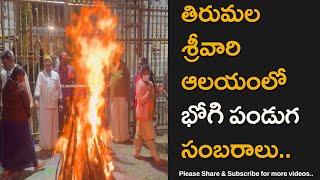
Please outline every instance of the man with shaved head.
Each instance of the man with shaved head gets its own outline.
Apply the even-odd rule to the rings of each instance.
[[[59,54],[59,61],[61,62],[56,62],[56,66],[54,70],[59,74],[62,92],[63,100],[63,109],[59,114],[59,133],[60,135],[67,120],[69,115],[70,107],[74,94],[74,88],[69,86],[70,85],[75,85],[76,83],[76,72],[74,68],[70,65],[70,61],[71,57],[67,54],[68,53],[64,51]]]

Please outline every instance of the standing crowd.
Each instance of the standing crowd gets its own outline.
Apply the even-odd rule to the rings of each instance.
[[[1,89],[2,93],[1,100],[1,114],[2,114],[0,130],[0,161],[1,165],[5,170],[3,176],[10,176],[11,173],[33,166],[35,171],[39,170],[45,164],[37,162],[34,146],[34,142],[32,137],[29,123],[31,122],[31,111],[34,106],[39,112],[39,145],[41,148],[41,152],[52,155],[54,146],[60,132],[61,132],[66,118],[68,105],[71,94],[62,90],[61,83],[70,84],[75,84],[75,73],[73,68],[68,64],[69,56],[64,51],[59,55],[60,65],[54,70],[52,58],[48,55],[44,56],[42,69],[37,76],[36,85],[33,92],[31,92],[30,84],[26,73],[23,67],[15,63],[15,57],[12,51],[8,50],[1,55],[3,68],[1,71]]]
[[[31,89],[28,76],[25,69],[16,63],[14,53],[7,49],[1,56],[3,68],[1,71],[1,111],[2,117],[0,120],[0,164],[5,170],[3,176],[10,176],[11,173],[22,170],[28,167],[34,167],[35,172],[43,167],[45,162],[41,163],[37,161],[33,140],[30,127],[32,109],[37,109],[39,116],[39,144],[42,152],[52,155],[55,143],[62,131],[64,126],[67,122],[74,93],[73,85],[77,83],[76,71],[70,64],[70,58],[66,52],[61,52],[55,61],[48,55],[43,56],[43,66],[37,77],[35,88]],[[140,57],[138,60],[137,73],[134,79],[133,88],[133,105],[136,111],[136,129],[134,139],[134,158],[141,160],[145,158],[140,155],[141,147],[145,141],[157,165],[161,165],[166,164],[164,160],[160,158],[157,152],[155,142],[156,132],[153,123],[155,104],[158,95],[163,89],[163,85],[157,85],[154,74],[151,71],[146,58]],[[125,62],[121,59],[119,64],[114,65],[110,70],[110,74],[107,78],[107,94],[106,99],[111,108],[106,113],[107,126],[111,129],[112,135],[112,139],[114,143],[128,143],[132,142],[129,130],[129,124],[130,72]]]

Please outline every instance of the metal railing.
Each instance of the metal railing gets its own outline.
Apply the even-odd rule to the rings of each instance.
[[[72,23],[71,16],[74,13],[79,13],[82,6],[91,6],[94,1],[60,0],[53,0],[49,1],[43,0],[23,0],[19,1],[13,0],[0,0],[0,13],[1,17],[0,30],[0,53],[7,49],[13,50],[17,62],[23,65],[29,77],[30,85],[33,92],[34,90],[37,76],[43,65],[43,58],[44,54],[50,54],[54,60],[59,52],[66,49],[67,38],[64,33],[67,26]],[[137,61],[138,57],[143,56],[147,57],[152,70],[156,76],[158,82],[161,83],[163,76],[167,71],[168,57],[168,8],[163,6],[154,6],[142,0],[112,1],[103,1],[109,5],[112,11],[118,18],[118,24],[117,29],[118,35],[118,39],[125,48],[123,58],[126,62],[130,71],[131,79],[136,73]],[[167,116],[163,114],[167,111],[167,99],[160,96],[156,103],[157,127],[162,128],[167,128]],[[38,134],[38,117],[34,111],[33,132]],[[134,113],[131,113],[130,121],[132,126],[134,119]]]

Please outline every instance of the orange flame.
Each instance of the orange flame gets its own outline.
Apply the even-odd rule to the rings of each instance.
[[[76,23],[66,28],[66,36],[71,43],[67,48],[71,51],[74,60],[73,65],[77,72],[77,84],[81,84],[87,86],[87,88],[79,87],[75,90],[75,95],[71,105],[71,112],[63,131],[62,136],[58,140],[55,147],[55,152],[61,152],[63,158],[60,172],[59,179],[92,179],[101,178],[101,173],[107,180],[114,168],[112,162],[107,146],[111,136],[111,132],[106,130],[104,121],[105,91],[106,91],[105,76],[108,72],[111,66],[117,66],[121,54],[123,50],[122,46],[116,41],[116,34],[117,18],[111,14],[110,9],[99,1],[93,6],[81,8],[80,15],[73,15],[72,20]],[[82,96],[84,90],[89,90],[91,96]]]

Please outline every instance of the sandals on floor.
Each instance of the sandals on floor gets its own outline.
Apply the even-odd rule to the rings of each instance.
[[[37,167],[34,167],[34,172],[36,172],[42,169],[42,167],[43,169],[46,161],[41,162],[43,163],[38,163]]]
[[[156,164],[159,166],[165,165],[166,163],[166,161],[162,159],[158,159],[160,160],[156,161]]]
[[[143,156],[139,155],[134,155],[134,159],[135,158],[139,160],[144,160],[145,158]]]

